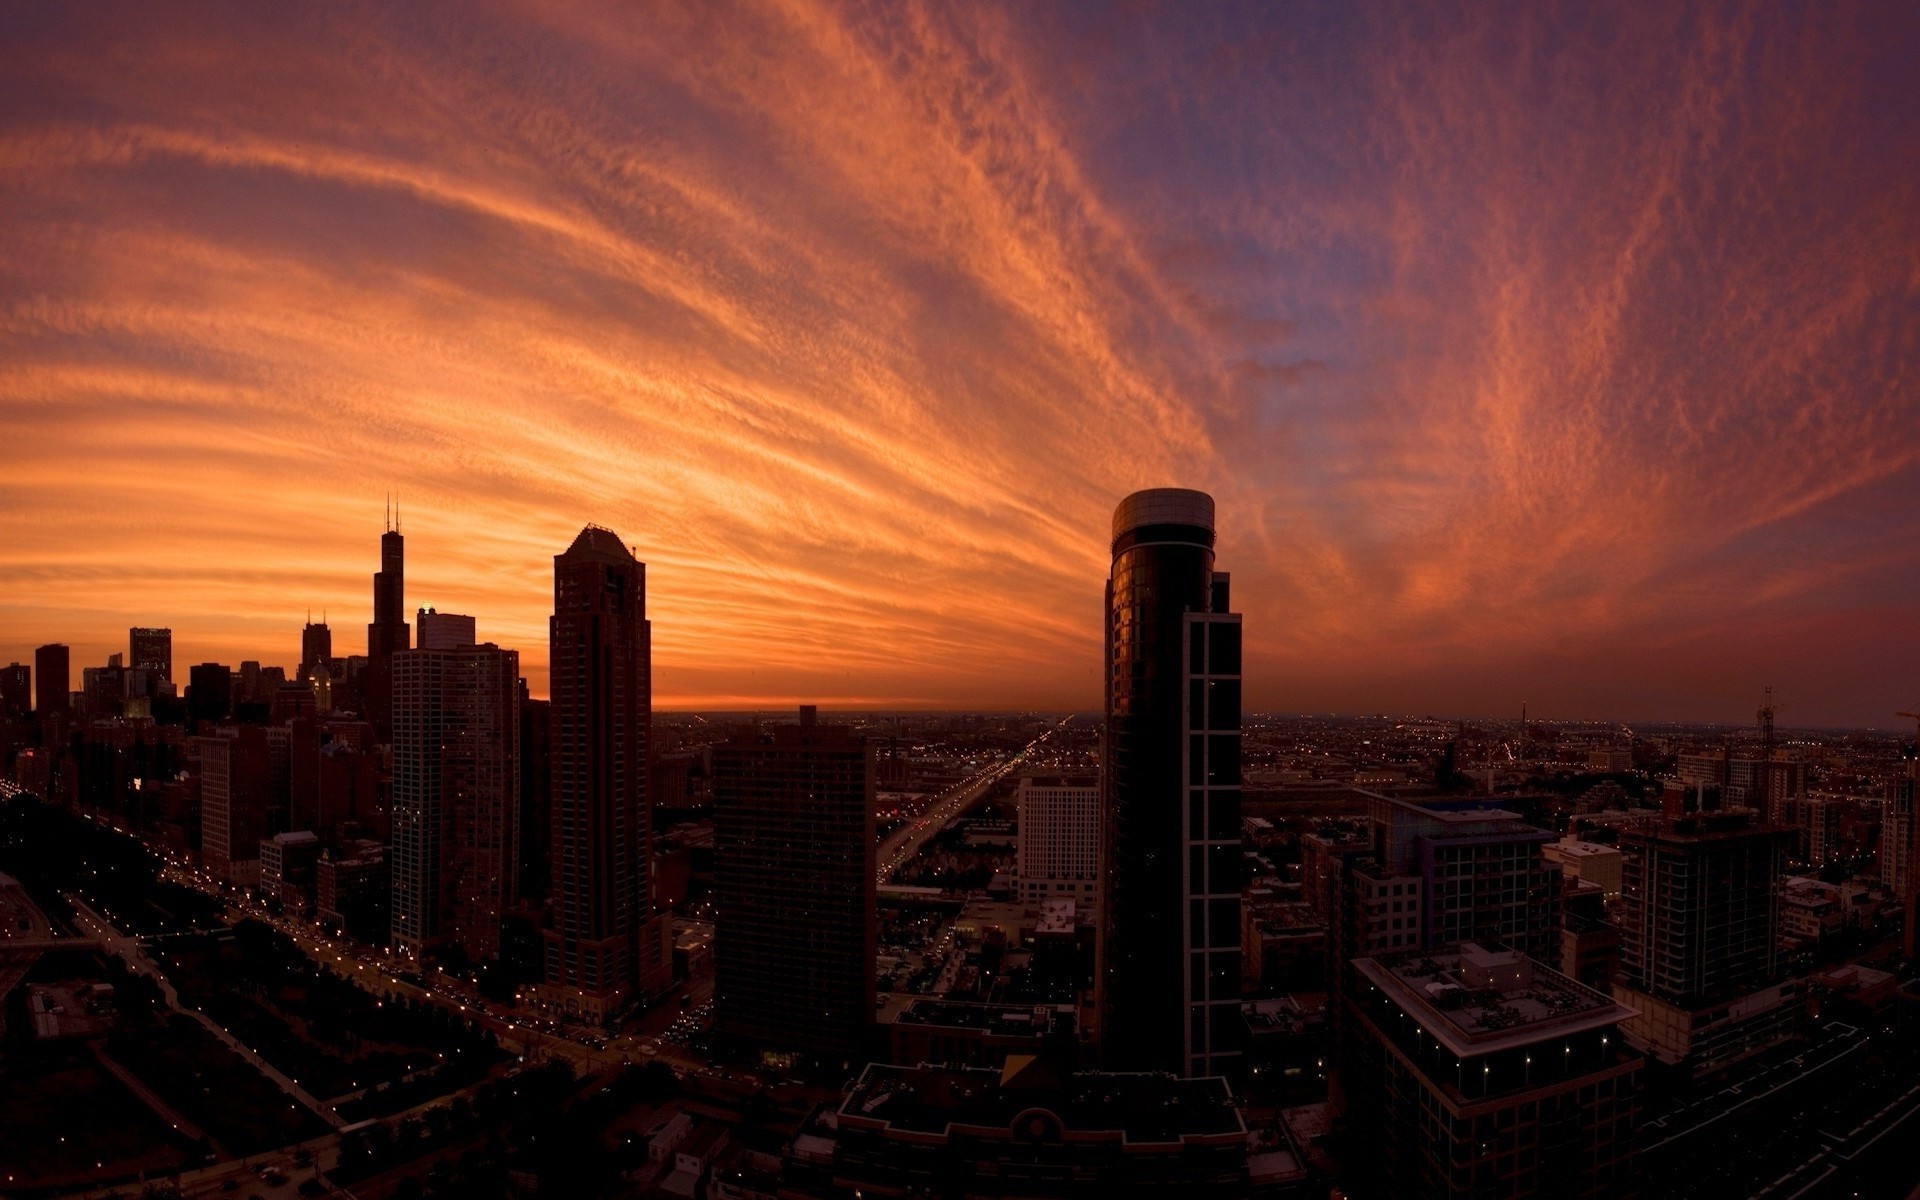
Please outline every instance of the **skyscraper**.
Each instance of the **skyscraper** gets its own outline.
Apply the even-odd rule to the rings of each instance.
[[[129,657],[129,668],[150,672],[162,679],[172,680],[172,632],[170,628],[132,627],[129,631],[130,652]]]
[[[653,920],[649,868],[650,834],[645,788],[650,727],[650,626],[645,609],[645,568],[611,530],[588,525],[555,561],[555,605],[550,628],[553,927],[546,931],[544,1000],[587,1019],[607,1020],[642,991],[661,986],[662,923]]]
[[[55,643],[40,646],[35,651],[34,674],[36,682],[35,708],[43,715],[69,709],[71,701],[70,647]]]
[[[1165,1070],[1194,1077],[1235,1069],[1245,1037],[1240,1007],[1240,774],[1241,616],[1229,611],[1229,576],[1214,570],[1214,503],[1205,493],[1181,489],[1154,489],[1130,494],[1117,508],[1113,519],[1112,572],[1107,587],[1104,809],[1107,844],[1100,1006],[1102,1051],[1111,1068]]]
[[[714,749],[715,879],[715,1029],[721,1036],[766,1051],[857,1061],[866,1049],[875,998],[875,867],[873,749],[845,726],[821,726],[803,709],[800,723],[742,735]]]
[[[367,662],[360,688],[368,710],[367,716],[383,741],[391,735],[391,656],[411,648],[410,630],[404,618],[404,539],[395,520],[390,516],[392,524],[381,537],[381,569],[373,575],[373,621],[368,627]]]
[[[414,954],[449,943],[458,945],[473,962],[498,954],[502,914],[515,897],[518,871],[519,709],[518,653],[512,650],[470,645],[400,651],[393,659],[393,794],[391,847],[392,933],[394,944]]]
[[[302,630],[302,654],[297,676],[301,681],[313,678],[317,672],[329,669],[333,659],[330,627],[325,623],[314,623],[309,620]]]

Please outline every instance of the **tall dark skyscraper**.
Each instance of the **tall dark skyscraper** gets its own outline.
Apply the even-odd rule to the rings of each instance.
[[[15,662],[0,670],[0,717],[10,721],[23,719],[30,710],[32,701],[31,686],[32,670],[29,666]]]
[[[71,695],[70,651],[67,645],[55,643],[41,646],[36,649],[33,673],[35,678],[35,707],[43,715],[56,711],[64,711],[70,707]]]
[[[1185,489],[1153,489],[1130,494],[1116,509],[1113,524],[1113,564],[1107,590],[1105,779],[1106,875],[1100,985],[1101,1041],[1108,1067],[1203,1076],[1235,1071],[1245,1038],[1240,1006],[1240,838],[1241,618],[1229,610],[1229,576],[1214,568],[1214,505],[1210,495]]]
[[[304,681],[312,678],[317,668],[326,666],[331,663],[333,656],[330,626],[323,622],[316,624],[309,620],[302,629],[302,653],[297,678]]]
[[[872,747],[848,727],[815,725],[810,710],[803,710],[801,722],[735,738],[714,750],[715,876],[715,1031],[759,1049],[857,1061],[864,1053],[873,1017],[875,986],[875,907],[874,768]]]
[[[367,663],[361,685],[369,719],[383,742],[391,737],[391,664],[393,655],[411,648],[410,629],[405,619],[404,586],[404,541],[395,516],[389,513],[390,526],[381,537],[381,569],[373,575],[373,622],[368,625]]]
[[[552,830],[552,928],[546,931],[545,1001],[589,1019],[606,1020],[643,991],[660,985],[665,923],[653,919],[649,873],[650,829],[645,787],[651,719],[651,632],[645,606],[645,568],[611,530],[588,525],[555,561],[555,605],[550,627]]]

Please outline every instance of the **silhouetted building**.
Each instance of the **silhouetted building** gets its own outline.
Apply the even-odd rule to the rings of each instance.
[[[301,658],[297,673],[298,678],[304,680],[314,678],[316,674],[330,670],[333,662],[333,654],[330,628],[325,622],[317,624],[309,620],[303,628]]]
[[[150,672],[162,679],[172,679],[172,632],[170,628],[145,627],[132,627],[129,631],[129,665],[132,669]]]
[[[36,683],[35,707],[42,714],[68,710],[71,703],[70,651],[68,646],[56,643],[39,646],[35,653],[34,672]]]
[[[1107,836],[1100,1038],[1108,1067],[1205,1076],[1235,1067],[1245,1035],[1241,1016],[1240,719],[1241,624],[1229,607],[1229,576],[1214,570],[1214,505],[1209,495],[1180,488],[1133,493],[1119,504],[1113,520],[1113,566],[1107,588],[1105,794]]]
[[[197,728],[200,721],[207,721],[216,723],[226,720],[232,713],[233,689],[232,671],[227,666],[217,663],[204,663],[190,667],[190,679],[187,698],[190,729]]]
[[[381,741],[388,741],[391,735],[391,662],[394,655],[411,648],[411,631],[404,618],[404,539],[397,525],[384,531],[381,540],[381,569],[373,575],[373,622],[368,625],[367,664],[360,679],[360,688],[369,719]]]
[[[847,726],[819,726],[803,711],[802,723],[739,736],[714,749],[715,895],[715,1032],[724,1038],[771,1052],[799,1053],[826,1060],[858,1059],[868,1048],[875,997],[875,866],[873,750]]]
[[[18,721],[25,718],[32,708],[32,669],[28,666],[15,662],[0,670],[0,718],[9,721]]]
[[[476,645],[476,622],[473,616],[439,612],[431,608],[420,608],[416,614],[418,648],[427,649],[445,649]]]
[[[552,812],[552,928],[547,931],[544,1001],[593,1020],[606,1020],[641,993],[665,987],[672,964],[665,920],[654,918],[649,874],[650,831],[645,789],[651,718],[651,632],[645,606],[645,568],[611,530],[588,525],[555,561],[555,609],[550,625]]]
[[[412,955],[454,943],[474,962],[499,954],[502,914],[514,902],[518,877],[519,711],[518,653],[490,645],[404,650],[392,659],[393,793],[389,855],[393,943]]]
[[[1352,1159],[1355,1182],[1372,1186],[1366,1193],[1397,1197],[1611,1197],[1631,1194],[1633,1141],[1638,1107],[1639,1056],[1629,1053],[1617,1027],[1632,1011],[1514,951],[1493,951],[1470,942],[1444,952],[1414,951],[1354,962],[1356,985],[1347,992],[1340,1061],[1349,1121],[1366,1148]]]
[[[525,679],[519,683],[521,714],[520,854],[520,895],[530,899],[544,899],[550,894],[552,817],[551,738],[551,707],[548,701],[531,699]]]

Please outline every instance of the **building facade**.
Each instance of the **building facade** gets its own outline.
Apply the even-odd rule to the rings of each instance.
[[[858,1061],[869,1048],[875,997],[875,918],[874,753],[870,744],[847,727],[817,725],[805,710],[801,722],[738,737],[713,750],[716,892],[714,997],[716,1034],[747,1047],[823,1060]]]
[[[555,608],[550,622],[552,927],[545,932],[544,1002],[592,1020],[607,1021],[640,994],[663,987],[672,964],[663,925],[654,915],[650,875],[650,815],[645,792],[651,720],[651,639],[645,599],[645,568],[611,530],[588,525],[555,561]]]
[[[1209,495],[1184,489],[1154,489],[1131,494],[1116,508],[1113,524],[1113,565],[1106,592],[1106,730],[1103,781],[1105,871],[1099,977],[1100,1038],[1106,1063],[1112,1068],[1204,1076],[1235,1071],[1246,1033],[1240,1011],[1240,763],[1241,627],[1239,614],[1230,611],[1229,576],[1214,570],[1214,504]]]
[[[1051,898],[1071,897],[1088,910],[1099,911],[1100,791],[1097,777],[1058,777],[1030,776],[1022,778],[1018,791],[1019,827],[1016,851],[1018,888],[1021,899],[1035,903]]]
[[[393,944],[414,955],[445,945],[457,945],[472,962],[498,955],[502,915],[515,900],[518,871],[520,758],[519,661],[516,651],[471,645],[402,651],[393,657],[393,787],[390,866]]]
[[[54,643],[40,646],[36,649],[33,670],[35,685],[35,707],[42,714],[68,710],[71,702],[71,684],[70,651],[67,645]]]

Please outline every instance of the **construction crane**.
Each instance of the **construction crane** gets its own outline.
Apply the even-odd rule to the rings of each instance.
[[[1765,698],[1757,713],[1761,739],[1764,751],[1770,753],[1775,745],[1775,715],[1779,710],[1785,708],[1785,704],[1775,704],[1773,697],[1773,688],[1769,685],[1765,690]]]

